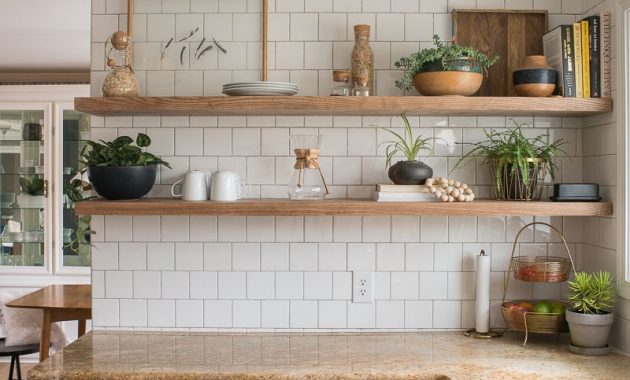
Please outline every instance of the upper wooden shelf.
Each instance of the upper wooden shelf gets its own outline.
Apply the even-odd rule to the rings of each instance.
[[[585,116],[609,112],[613,109],[611,98],[583,99],[556,97],[542,98],[516,97],[481,97],[441,96],[437,97],[409,96],[339,97],[327,96],[245,96],[241,97],[211,96],[209,97],[91,97],[75,98],[75,109],[88,114],[104,116],[129,115],[160,115],[165,116],[208,115],[345,115],[349,116],[364,115],[397,115],[403,113],[414,115],[533,115],[558,116]]]
[[[242,200],[234,202],[218,202],[208,201],[194,202],[170,199],[146,199],[122,201],[111,201],[98,199],[76,203],[75,213],[82,215],[218,215],[241,216],[315,216],[334,215],[359,216],[416,215],[456,216],[603,216],[612,214],[612,204],[604,202],[583,202],[509,201],[477,200],[467,203],[419,202],[380,202],[364,199],[338,199],[318,201],[293,201],[285,199],[262,199]]]

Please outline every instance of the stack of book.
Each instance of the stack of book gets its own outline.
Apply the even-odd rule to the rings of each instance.
[[[590,16],[573,24],[567,25],[561,25],[543,36],[543,49],[549,63],[558,73],[558,94],[566,97],[589,98],[611,97],[611,17],[609,12],[603,12],[597,15]]]
[[[382,184],[377,184],[374,195],[374,200],[381,202],[401,202],[424,201],[436,201],[425,185],[404,185]]]

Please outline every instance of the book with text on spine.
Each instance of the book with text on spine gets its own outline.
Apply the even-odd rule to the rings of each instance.
[[[568,25],[562,25],[543,35],[543,44],[544,54],[547,58],[548,62],[558,73],[558,88],[561,95],[567,97],[575,97],[576,93],[574,52],[573,35],[573,24]]]
[[[575,67],[576,87],[576,97],[580,98],[584,98],[583,83],[583,73],[582,50],[582,40],[581,23],[577,22],[573,24],[574,36]]]

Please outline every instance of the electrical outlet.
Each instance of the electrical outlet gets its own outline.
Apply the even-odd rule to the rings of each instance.
[[[352,301],[356,303],[369,303],[373,302],[373,272],[353,272],[353,296]]]

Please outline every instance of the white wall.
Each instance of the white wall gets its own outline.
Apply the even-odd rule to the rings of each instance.
[[[483,248],[492,256],[493,326],[502,326],[499,308],[512,242],[518,229],[533,218],[471,217],[258,217],[115,216],[93,218],[98,240],[93,262],[94,320],[96,328],[209,330],[226,329],[458,329],[474,326],[474,256]],[[375,183],[387,182],[382,148],[377,145],[388,136],[375,126],[401,128],[397,117],[277,117],[92,117],[92,137],[107,139],[146,131],[154,141],[153,151],[173,164],[173,170],[162,170],[153,196],[167,196],[171,184],[189,169],[229,169],[238,171],[252,186],[252,197],[284,197],[292,163],[287,139],[292,132],[318,133],[324,136],[321,162],[335,197],[367,197]],[[429,45],[433,32],[450,41],[452,8],[548,8],[551,27],[579,19],[583,5],[578,1],[315,0],[270,0],[270,79],[298,83],[301,95],[328,95],[332,69],[347,69],[352,45],[352,24],[372,24],[378,95],[401,95],[392,82],[401,76],[392,64],[400,57]],[[252,0],[136,1],[135,67],[144,95],[219,95],[223,83],[259,78],[260,1]],[[440,175],[446,175],[464,152],[455,142],[475,141],[483,136],[483,129],[509,126],[508,115],[499,117],[443,117],[410,117],[416,133],[450,139],[451,145],[437,145],[434,156],[423,159]],[[547,133],[553,138],[566,138],[570,159],[561,159],[559,180],[570,182],[582,181],[582,118],[518,117],[532,128],[528,133]],[[125,17],[118,15],[124,2],[98,0],[93,2],[92,63],[92,93],[99,96],[104,70],[103,43],[110,33],[124,27]],[[177,64],[179,49],[169,50],[166,60],[160,61],[161,46],[172,36],[181,38],[197,25],[206,37],[215,36],[228,50],[228,55],[217,55],[216,48],[199,62],[186,58],[184,68]],[[558,238],[542,227],[523,234],[520,252],[525,255],[563,254]],[[350,302],[352,270],[375,271],[375,304],[357,304]],[[544,299],[563,297],[561,285],[514,283],[507,298]],[[581,264],[582,218],[536,218],[562,228]],[[480,165],[455,171],[452,175],[474,186],[478,195],[488,197],[490,181],[487,168]],[[198,42],[192,42],[187,51],[195,50]]]

